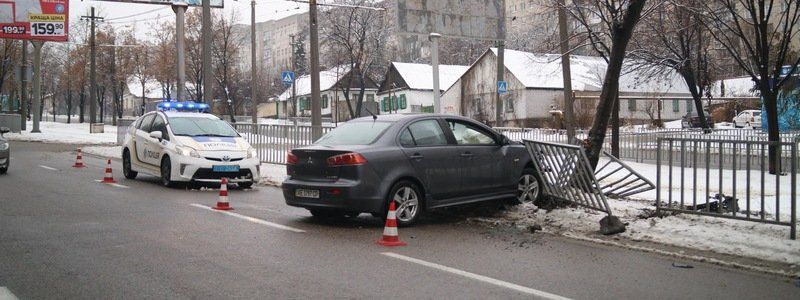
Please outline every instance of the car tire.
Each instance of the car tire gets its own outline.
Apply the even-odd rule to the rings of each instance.
[[[238,186],[243,189],[251,189],[254,184],[254,182],[250,181],[252,182],[244,182],[238,183]]]
[[[132,170],[131,165],[131,160],[130,153],[128,149],[124,149],[122,157],[123,161],[123,174],[125,178],[130,179],[134,179],[138,176],[138,172]]]
[[[342,211],[333,209],[309,209],[310,213],[311,213],[312,217],[319,219],[325,219],[337,217],[342,217],[346,214]]]
[[[420,218],[424,211],[424,195],[418,186],[411,181],[403,180],[394,184],[390,191],[388,198],[395,202],[397,224],[401,227],[406,227],[415,224]],[[386,207],[384,211],[388,212],[388,207]],[[386,218],[386,213],[385,215],[381,218]]]
[[[8,167],[2,167],[4,168],[0,168],[0,174],[6,174],[8,170]]]
[[[160,168],[161,172],[161,177],[162,185],[166,187],[174,187],[175,183],[171,180],[171,175],[172,171],[171,168],[171,161],[169,157],[165,155],[162,159]]]
[[[530,168],[525,168],[518,179],[517,184],[517,189],[515,192],[515,196],[510,203],[516,205],[526,203],[533,203],[542,198],[542,186],[541,181],[535,173],[534,169]]]

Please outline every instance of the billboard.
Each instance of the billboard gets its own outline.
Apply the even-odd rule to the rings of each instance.
[[[68,8],[69,0],[0,0],[0,38],[33,40],[66,42],[67,40],[69,22],[68,18],[69,14]]]
[[[447,37],[483,40],[496,40],[498,36],[498,26],[504,22],[501,17],[504,9],[505,1],[499,0],[439,0],[435,1],[421,0],[397,0],[397,6],[396,23],[398,30],[401,34],[426,36],[431,33],[435,32]]]
[[[202,6],[202,0],[100,0],[98,1],[121,2],[137,3],[152,4],[169,4],[182,2],[187,4],[190,6]],[[223,0],[210,0],[210,6],[217,8],[223,8]]]

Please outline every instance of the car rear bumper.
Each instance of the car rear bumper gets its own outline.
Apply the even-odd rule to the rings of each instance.
[[[332,182],[319,182],[295,180],[290,178],[284,181],[281,186],[285,200],[287,205],[312,209],[335,209],[347,211],[372,213],[373,212],[382,212],[383,208],[383,196],[379,193],[375,191],[374,187],[368,186],[359,181],[343,180],[339,180]],[[319,190],[319,198],[311,198],[297,197],[295,193],[299,189]]]

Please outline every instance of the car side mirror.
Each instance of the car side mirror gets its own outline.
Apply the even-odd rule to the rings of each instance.
[[[163,138],[163,133],[160,131],[153,131],[149,134],[151,138],[159,139],[157,140],[161,141]]]
[[[0,127],[0,134],[3,134],[11,132],[9,131],[11,130],[7,127]]]
[[[510,144],[510,142],[509,138],[504,135],[501,135],[500,144],[501,145],[506,145]]]

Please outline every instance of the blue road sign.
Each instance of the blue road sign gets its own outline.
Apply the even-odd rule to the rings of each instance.
[[[294,72],[290,71],[283,71],[281,76],[282,78],[283,83],[289,85],[293,83],[295,76]]]
[[[506,81],[498,81],[497,84],[497,92],[500,94],[506,93],[508,90],[508,82]]]

